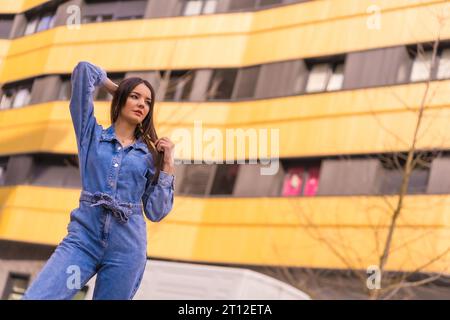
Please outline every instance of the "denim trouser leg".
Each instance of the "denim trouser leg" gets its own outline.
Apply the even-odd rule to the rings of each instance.
[[[102,266],[100,270],[98,271],[96,280],[95,289],[93,295],[93,300],[129,300],[133,298],[140,284],[145,267],[145,263],[142,265],[141,270],[136,271],[127,269],[130,264],[116,265],[110,263]]]
[[[112,211],[101,206],[90,207],[88,203],[81,201],[80,208],[72,211],[71,216],[71,221],[68,226],[68,234],[59,245],[36,279],[24,295],[23,299],[70,299],[81,289],[94,274],[98,271],[93,298],[96,299],[132,299],[141,281],[147,260],[146,251],[146,225],[140,206],[134,207],[131,214],[125,222],[115,216]]]
[[[108,244],[98,272],[93,297],[94,300],[113,299],[127,300],[133,298],[140,284],[145,268],[147,259],[146,254],[146,226],[142,214],[139,214],[131,216],[127,224],[121,224],[115,219],[111,221],[110,232],[107,241]]]
[[[71,239],[70,233],[60,244],[45,265],[31,285],[24,294],[23,299],[36,300],[56,300],[71,299],[87,282],[91,278],[95,272],[96,265],[96,261],[75,243]]]

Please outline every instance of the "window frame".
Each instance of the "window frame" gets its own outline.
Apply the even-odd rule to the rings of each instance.
[[[206,15],[216,14],[219,2],[219,0],[184,0],[181,12],[181,16],[189,17],[193,16]],[[199,5],[199,10],[192,14],[186,14],[186,11],[189,6],[189,5],[194,2],[199,2],[200,6]],[[214,8],[212,12],[205,12],[205,11],[207,7],[208,3],[215,3]]]
[[[26,286],[21,294],[21,297],[17,297],[19,298],[13,300],[19,300],[23,295],[30,284],[31,276],[30,274],[17,272],[11,272],[11,270],[8,274],[7,280],[4,288],[2,296],[2,300],[12,300],[14,299],[9,299],[12,295],[16,294],[20,294],[20,292],[18,293],[14,292],[14,278],[26,281]]]

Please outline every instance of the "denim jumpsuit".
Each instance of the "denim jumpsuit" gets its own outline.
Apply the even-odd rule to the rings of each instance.
[[[80,62],[73,71],[71,79],[72,83],[72,94],[70,104],[70,111],[76,135],[82,186],[78,207],[70,213],[70,222],[67,228],[68,233],[60,243],[35,280],[25,293],[23,299],[71,299],[89,280],[97,272],[97,277],[93,295],[93,299],[132,299],[140,284],[147,260],[146,248],[147,244],[146,222],[143,216],[142,211],[149,220],[156,222],[164,218],[172,209],[174,198],[174,176],[162,171],[156,184],[151,184],[155,169],[152,156],[143,140],[139,137],[134,144],[124,148],[116,137],[114,124],[105,129],[98,124],[94,115],[92,94],[96,87],[104,82],[107,76],[104,70],[87,62]]]

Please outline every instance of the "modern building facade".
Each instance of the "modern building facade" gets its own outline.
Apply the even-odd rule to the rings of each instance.
[[[130,1],[68,0],[2,0],[0,4],[0,170],[0,288],[4,299],[19,297],[66,232],[70,211],[78,205],[81,184],[77,163],[76,143],[68,106],[71,70],[84,59],[103,67],[114,82],[135,75],[149,80],[157,91],[156,124],[159,136],[174,136],[179,131],[198,139],[203,151],[211,142],[208,130],[226,138],[228,129],[244,132],[243,157],[231,157],[231,163],[208,163],[201,152],[175,154],[183,163],[177,165],[174,210],[161,223],[148,223],[148,257],[153,259],[246,268],[262,272],[269,268],[316,299],[322,295],[294,276],[301,270],[319,270],[336,274],[362,270],[378,264],[401,187],[406,156],[411,146],[421,105],[426,106],[417,140],[414,166],[395,231],[386,271],[425,275],[448,274],[450,226],[450,133],[447,128],[450,115],[450,19],[441,19],[450,9],[446,1],[430,0],[371,1],[367,0],[136,0]],[[279,168],[273,175],[261,175],[264,166],[258,150],[278,143]],[[103,127],[109,126],[110,96],[101,88],[94,93],[96,118]],[[243,145],[220,145],[219,159],[225,160],[228,151]],[[433,45],[439,33],[440,40],[433,55]]]

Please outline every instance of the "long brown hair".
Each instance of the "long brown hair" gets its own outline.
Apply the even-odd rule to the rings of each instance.
[[[151,90],[151,100],[149,113],[147,115],[141,123],[137,125],[134,134],[136,140],[140,137],[142,137],[153,157],[155,169],[155,173],[151,184],[156,184],[158,180],[159,174],[162,169],[162,165],[164,154],[163,152],[158,152],[155,145],[158,138],[154,125],[153,118],[153,114],[155,99],[155,90],[148,81],[138,77],[130,77],[121,81],[116,91],[115,92],[111,103],[110,114],[111,123],[115,123],[119,115],[121,110],[125,105],[128,97],[134,88],[138,85],[143,83]]]

